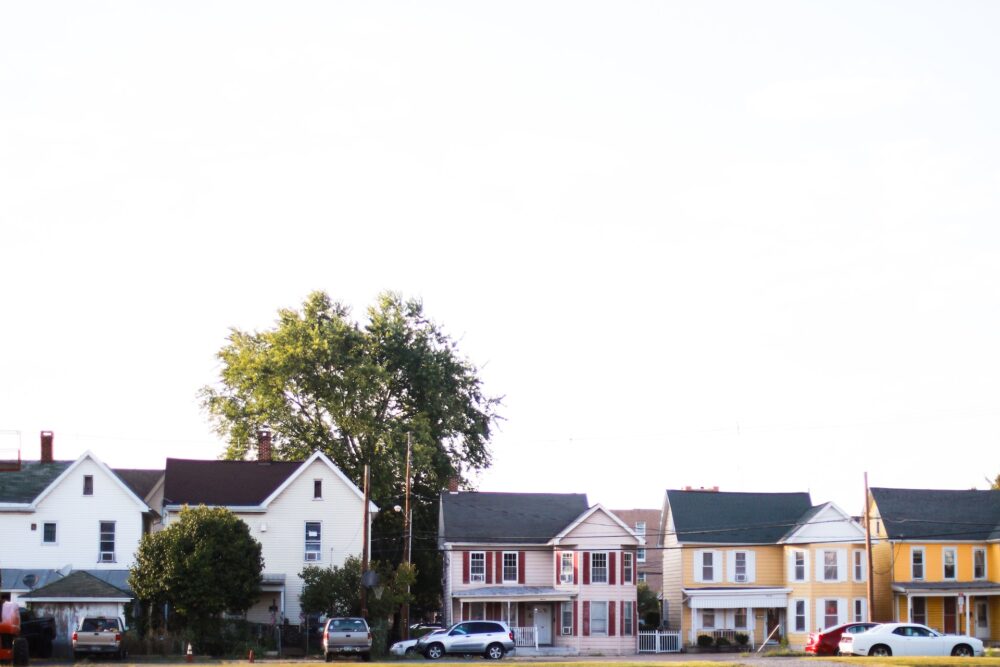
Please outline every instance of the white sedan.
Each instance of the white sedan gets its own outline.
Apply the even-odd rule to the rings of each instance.
[[[839,646],[840,653],[848,655],[889,656],[961,656],[966,657],[983,655],[983,642],[976,638],[960,635],[943,635],[923,625],[910,623],[889,623],[879,625],[865,632],[853,635],[846,633],[842,636]]]
[[[411,639],[394,643],[390,648],[390,654],[397,656],[412,656],[416,655],[415,647],[418,639]],[[441,628],[426,634],[437,634],[446,632],[447,628]]]

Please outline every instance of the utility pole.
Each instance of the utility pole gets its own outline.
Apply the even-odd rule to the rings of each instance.
[[[404,524],[404,561],[410,566],[411,558],[412,521],[410,504],[411,484],[411,434],[407,432],[407,439],[405,477]],[[403,638],[409,640],[409,596],[410,588],[407,584],[407,598],[404,603],[401,615]]]
[[[866,471],[864,474],[865,498],[865,535],[866,545],[867,579],[866,594],[867,600],[866,604],[867,610],[867,621],[871,622],[872,618],[872,609],[874,593],[872,553],[871,530],[870,524],[871,520],[870,493],[868,483],[868,476]]]
[[[361,571],[361,616],[367,620],[368,616],[367,603],[367,599],[366,574],[368,570],[369,552],[369,496],[370,492],[369,475],[369,467],[366,463],[364,467],[363,493],[364,497],[363,520],[363,545]]]

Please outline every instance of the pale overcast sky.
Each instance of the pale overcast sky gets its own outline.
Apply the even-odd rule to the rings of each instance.
[[[268,328],[280,307],[296,307],[315,288],[352,305],[359,316],[384,288],[419,298],[481,370],[489,394],[504,395],[503,422],[493,442],[495,466],[478,479],[480,489],[582,492],[605,505],[658,507],[665,488],[718,485],[732,491],[811,491],[813,498],[860,511],[864,470],[873,485],[969,489],[1000,472],[1000,39],[1000,2],[801,2],[661,0],[654,2],[23,2],[0,4],[0,429],[20,431],[25,457],[37,458],[39,429],[54,429],[61,459],[89,450],[114,467],[157,467],[168,456],[214,458],[222,449],[197,406],[196,391],[217,376],[215,357],[230,328]]]

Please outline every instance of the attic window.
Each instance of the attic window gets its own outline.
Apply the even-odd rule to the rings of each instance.
[[[316,479],[318,480],[314,480],[314,499],[322,499],[322,480]]]
[[[94,488],[93,483],[93,475],[85,475],[83,478],[83,495],[88,496],[92,496]]]

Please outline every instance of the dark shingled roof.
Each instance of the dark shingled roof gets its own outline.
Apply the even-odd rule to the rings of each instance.
[[[130,598],[132,595],[82,570],[76,570],[64,577],[23,595],[26,598]]]
[[[114,469],[113,471],[141,500],[145,498],[164,474],[164,470],[124,469]]]
[[[940,490],[877,488],[870,489],[889,538],[899,540],[981,540],[1000,539],[1000,490]]]
[[[195,460],[167,458],[166,462],[164,500],[166,504],[176,504],[228,506],[258,506],[301,466],[301,462],[278,462]]]
[[[498,543],[545,543],[559,533],[589,508],[586,494],[527,493],[443,492],[441,496],[441,510],[442,540],[447,542]]]
[[[0,472],[0,503],[30,503],[73,463],[73,461],[57,461],[44,464],[38,461],[23,461],[20,470]]]
[[[667,490],[667,497],[678,541],[695,543],[738,544],[774,544],[796,529],[803,519],[816,511],[813,507],[808,493],[745,493]]]

